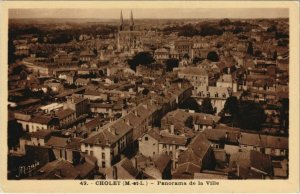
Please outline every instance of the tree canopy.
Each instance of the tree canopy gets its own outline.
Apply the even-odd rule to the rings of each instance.
[[[211,100],[211,99],[207,97],[208,98],[203,99],[203,101],[201,107],[201,112],[208,114],[214,114],[215,112],[215,111],[212,105]]]
[[[179,63],[179,60],[174,58],[170,58],[172,59],[168,59],[165,64],[166,66],[166,71],[169,72],[173,71],[173,67],[174,68],[178,67]]]
[[[149,65],[155,61],[151,53],[147,52],[140,52],[136,54],[133,58],[128,60],[128,64],[129,64],[131,69],[135,71],[136,71],[136,67],[139,65]]]
[[[210,51],[207,55],[207,59],[213,62],[218,62],[219,61],[219,57],[217,53],[214,51]]]

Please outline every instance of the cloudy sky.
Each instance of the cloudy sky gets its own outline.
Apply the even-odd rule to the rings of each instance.
[[[174,8],[170,9],[162,8],[151,8],[147,9],[143,8],[142,9],[132,8],[134,9],[122,9],[124,19],[125,18],[129,18],[130,14],[130,10],[134,11],[133,12],[134,18],[151,18],[155,19],[162,18],[166,19],[191,18],[256,18],[277,18],[288,17],[288,9],[270,8],[217,8],[213,9],[203,8],[191,9],[193,8],[182,9]],[[88,18],[111,19],[116,19],[120,18],[120,13],[121,9],[76,9],[70,8],[72,9],[9,9],[9,18]]]

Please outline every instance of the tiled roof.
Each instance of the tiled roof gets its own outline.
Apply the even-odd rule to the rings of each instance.
[[[70,138],[66,138],[53,136],[48,140],[49,141],[45,144],[49,146],[59,147],[63,148],[61,147],[66,147],[68,143],[69,139]]]
[[[63,110],[58,111],[57,110],[56,115],[59,119],[63,119],[75,113],[75,111],[71,109],[65,109]]]
[[[41,130],[39,131],[38,131],[30,133],[31,137],[43,139],[50,135],[51,135],[51,131],[49,130]]]
[[[30,122],[34,123],[45,124],[47,125],[52,119],[50,116],[36,115],[34,115],[30,120]]]
[[[153,160],[156,166],[160,171],[162,174],[171,160],[169,156],[165,154],[159,154],[161,155],[157,155],[153,157]]]

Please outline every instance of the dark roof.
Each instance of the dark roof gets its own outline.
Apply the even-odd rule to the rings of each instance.
[[[38,131],[30,133],[31,137],[35,138],[39,138],[42,139],[46,138],[51,135],[51,131],[49,130],[41,130],[39,131]]]
[[[183,164],[180,164],[178,167],[176,171],[176,173],[183,174],[187,174],[194,175],[194,173],[199,172],[200,172],[201,169],[199,165],[195,165],[194,163],[188,162]]]
[[[34,115],[29,121],[33,123],[45,124],[48,125],[52,119],[50,116],[38,115]]]
[[[83,139],[81,138],[72,138],[68,144],[67,144],[66,148],[74,150],[80,150],[81,142]]]
[[[79,172],[81,178],[85,178],[95,169],[95,165],[93,165],[89,163],[85,162],[85,163],[77,165],[76,167],[75,165],[75,169]]]
[[[120,166],[130,174],[131,176],[136,177],[138,177],[136,176],[140,173],[139,172],[136,168],[135,169],[132,163],[128,158],[124,158],[120,163]]]
[[[48,140],[49,141],[45,144],[49,146],[60,147],[66,147],[68,143],[69,139],[70,138],[66,138],[53,136]]]
[[[94,145],[105,146],[109,146],[114,143],[115,143],[116,139],[116,138],[112,133],[107,130],[102,130],[94,135],[82,141],[82,143],[85,143]]]
[[[58,111],[57,110],[56,115],[59,119],[63,119],[75,113],[75,111],[71,109],[63,109],[65,110]]]
[[[157,155],[153,157],[153,160],[156,166],[160,171],[162,174],[171,160],[169,156],[165,154],[159,154],[161,155]]]
[[[101,125],[102,123],[101,119],[98,117],[96,118],[95,118],[90,121],[86,123],[85,124],[85,125],[88,130],[93,129]]]
[[[223,141],[225,142],[237,144],[238,143],[238,139],[240,135],[240,133],[239,132],[223,129],[216,128],[214,129],[205,129],[204,132],[205,135],[208,140],[213,141]]]
[[[243,176],[241,177],[246,178],[251,175],[249,169],[252,167],[264,172],[268,174],[272,174],[272,163],[270,157],[270,156],[261,153],[257,151],[251,150],[251,151],[243,149],[241,151],[231,155],[230,159],[229,168],[232,169],[237,167],[241,167],[241,169],[239,170],[243,170],[244,174],[240,172],[240,176]]]
[[[37,179],[75,179],[79,177],[79,172],[75,169],[71,163],[64,160],[56,160],[52,162],[50,162],[41,168],[32,178]]]

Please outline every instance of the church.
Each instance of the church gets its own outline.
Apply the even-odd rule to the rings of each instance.
[[[117,48],[119,52],[128,52],[132,54],[138,51],[142,48],[141,38],[142,34],[142,32],[135,29],[134,21],[133,18],[133,14],[131,10],[129,25],[125,25],[123,18],[123,15],[121,10],[120,20],[120,24],[118,29],[117,42]]]

